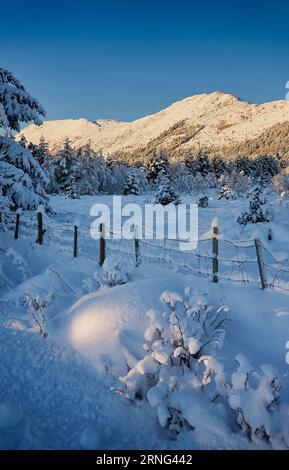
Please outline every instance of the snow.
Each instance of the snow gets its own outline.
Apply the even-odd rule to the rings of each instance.
[[[177,309],[186,287],[190,286],[194,302],[217,306],[223,312],[223,306],[228,306],[231,320],[226,326],[226,337],[218,354],[221,364],[214,363],[210,357],[203,358],[206,369],[213,368],[221,380],[224,374],[233,379],[235,391],[240,390],[243,374],[252,369],[259,375],[258,387],[249,390],[250,400],[244,395],[230,397],[233,408],[241,403],[255,427],[265,421],[268,432],[274,431],[276,423],[267,417],[263,404],[270,400],[267,384],[277,372],[282,385],[280,392],[282,403],[282,428],[288,428],[288,365],[285,359],[289,328],[288,292],[274,289],[261,290],[256,284],[240,284],[222,280],[217,285],[192,273],[177,272],[161,264],[142,263],[138,268],[131,267],[122,280],[125,284],[99,287],[97,281],[101,273],[97,264],[97,250],[90,259],[81,253],[74,260],[70,252],[64,252],[57,241],[38,246],[33,237],[27,238],[25,229],[20,225],[20,240],[14,240],[10,232],[1,232],[0,269],[0,344],[1,366],[0,399],[0,448],[32,449],[41,448],[79,448],[86,449],[161,448],[168,449],[221,448],[269,448],[258,438],[251,443],[237,425],[230,427],[225,419],[225,411],[221,404],[214,404],[197,393],[193,397],[184,389],[175,394],[175,405],[179,407],[191,427],[180,434],[177,440],[165,427],[169,417],[167,408],[162,404],[162,389],[151,389],[148,396],[150,404],[141,402],[134,406],[113,390],[121,386],[119,378],[127,376],[128,369],[138,368],[129,376],[131,393],[143,374],[153,374],[160,365],[167,368],[169,351],[158,343],[148,318],[157,321],[161,329],[171,314],[167,308]],[[259,238],[278,260],[288,260],[289,209],[274,196],[270,196],[270,203],[274,211],[274,220],[267,224],[258,224],[241,227],[232,222],[245,206],[246,201],[222,201],[211,200],[208,208],[199,210],[200,235],[211,234],[211,220],[218,216],[220,246],[224,237],[234,240]],[[51,218],[59,223],[77,221],[87,230],[91,224],[90,208],[96,200],[112,204],[109,196],[85,197],[75,200],[58,197],[51,197],[50,203],[55,213]],[[47,337],[40,336],[39,329],[24,299],[27,293],[30,297],[29,305],[42,306]],[[193,355],[200,346],[194,333],[187,336],[188,347]],[[154,344],[151,360],[143,348],[145,342]],[[277,437],[271,437],[274,448],[282,446]],[[127,200],[144,202],[144,197],[131,196]],[[272,241],[267,240],[268,226],[274,232]],[[179,358],[183,351],[179,347],[174,350],[175,359]],[[107,260],[109,273],[116,273]],[[242,370],[237,371],[236,356]],[[212,385],[207,377],[207,387]]]
[[[134,121],[130,123],[115,121],[100,121],[94,123],[84,119],[75,120],[47,121],[39,128],[33,125],[29,126],[21,131],[29,142],[38,143],[42,134],[49,143],[53,151],[58,150],[63,143],[64,139],[68,137],[74,146],[79,147],[90,141],[92,146],[95,150],[103,149],[104,154],[111,155],[116,152],[136,149],[146,145],[152,140],[158,138],[161,134],[166,132],[166,137],[162,137],[161,144],[162,149],[170,145],[172,132],[167,131],[180,123],[184,123],[184,134],[190,133],[190,127],[202,126],[200,130],[192,139],[182,145],[184,149],[197,148],[218,148],[221,141],[224,146],[245,141],[257,137],[265,130],[276,124],[288,121],[289,117],[289,101],[283,100],[257,105],[248,103],[226,93],[215,92],[213,93],[195,95],[184,99],[177,102],[159,112]]]

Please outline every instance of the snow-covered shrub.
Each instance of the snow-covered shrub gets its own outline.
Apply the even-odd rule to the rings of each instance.
[[[45,330],[45,326],[47,319],[45,313],[46,308],[51,305],[52,301],[54,295],[53,292],[48,292],[45,298],[38,295],[32,296],[29,294],[24,294],[20,301],[26,308],[29,313],[31,314],[34,321],[39,331],[39,334],[45,338],[49,335]]]
[[[242,225],[246,225],[250,223],[269,222],[272,218],[271,214],[265,206],[266,202],[261,196],[262,192],[260,188],[258,187],[253,190],[251,198],[249,202],[249,209],[243,213],[237,218],[237,222]]]
[[[97,276],[97,281],[98,285],[102,288],[107,287],[112,287],[124,284],[128,282],[130,278],[130,274],[134,266],[126,260],[120,256],[111,255],[106,258],[100,271]]]
[[[209,203],[209,200],[207,196],[202,196],[204,197],[199,198],[198,202],[198,206],[202,208],[204,208],[208,207]]]
[[[155,203],[158,204],[167,205],[171,203],[175,204],[179,204],[179,200],[178,196],[175,191],[171,181],[169,177],[165,174],[160,174],[158,178],[158,188],[155,194]]]
[[[121,387],[115,390],[127,398],[131,403],[136,404],[138,400],[146,398],[152,408],[156,408],[160,424],[177,433],[186,427],[194,428],[196,424],[193,417],[187,415],[186,410],[197,397],[213,402],[220,396],[225,394],[227,385],[222,365],[216,358],[216,349],[222,347],[225,334],[226,307],[214,308],[208,304],[205,298],[187,288],[184,296],[171,292],[163,292],[160,299],[168,308],[164,311],[151,310],[146,313],[150,323],[145,333],[146,343],[144,347],[146,354],[128,373],[125,377],[120,377]]]
[[[256,372],[244,355],[238,354],[235,358],[238,364],[237,371],[232,374],[231,388],[228,394],[228,400],[231,407],[236,413],[237,422],[245,434],[252,440],[257,442],[262,439],[274,445],[280,446],[282,440],[280,422],[280,418],[278,412],[281,386],[277,371],[271,365],[261,365],[260,372]]]

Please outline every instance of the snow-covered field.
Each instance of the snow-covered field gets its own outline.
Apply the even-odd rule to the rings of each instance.
[[[176,436],[160,425],[156,411],[144,400],[132,405],[129,401],[111,389],[119,387],[119,380],[144,357],[144,334],[148,324],[147,311],[151,309],[166,310],[159,298],[164,291],[177,292],[180,296],[187,286],[213,306],[228,306],[231,321],[227,325],[224,346],[217,354],[229,377],[236,370],[235,355],[242,353],[257,371],[264,364],[270,364],[277,369],[282,383],[281,387],[283,447],[288,439],[289,417],[288,411],[289,397],[288,365],[285,360],[286,351],[285,346],[289,338],[289,291],[275,287],[261,290],[260,284],[228,281],[224,278],[217,284],[211,283],[211,277],[201,276],[192,271],[185,272],[161,262],[153,264],[144,257],[139,267],[133,266],[133,256],[121,255],[124,284],[111,287],[105,286],[107,279],[113,280],[116,274],[109,265],[103,274],[98,267],[98,244],[87,235],[91,220],[89,213],[93,202],[104,202],[111,205],[111,196],[87,197],[73,200],[57,196],[50,199],[54,212],[50,226],[46,218],[47,229],[44,246],[37,245],[28,222],[20,230],[20,240],[14,240],[11,232],[1,233],[0,268],[0,323],[1,376],[0,385],[0,448],[46,448],[106,448],[211,449],[260,448],[281,447],[280,441],[276,439],[269,444],[260,439],[250,441],[231,419],[226,419],[222,405],[201,402],[198,395],[188,417],[191,426]],[[265,224],[252,224],[242,228],[235,222],[236,216],[246,204],[247,200],[221,201],[211,199],[209,207],[199,210],[199,235],[204,237],[210,233],[211,222],[217,216],[220,230],[220,250],[223,258],[234,256],[222,239],[234,241],[259,239],[276,260],[288,266],[289,261],[289,208],[284,205],[280,206],[277,196],[270,196],[270,204],[274,214],[273,222]],[[53,236],[53,225],[57,224],[76,224],[84,230],[79,232],[80,252],[77,258],[72,257],[71,233],[66,237],[61,230]],[[150,197],[132,196],[123,200],[142,203]],[[256,420],[263,414],[256,409]],[[268,240],[268,229],[272,233],[272,240]],[[68,242],[71,250],[64,249]],[[289,288],[285,279],[282,285]]]

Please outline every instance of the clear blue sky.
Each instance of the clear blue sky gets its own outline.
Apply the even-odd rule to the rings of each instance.
[[[128,121],[156,111],[179,99],[197,93],[219,90],[233,93],[254,103],[285,98],[285,84],[289,78],[289,0],[262,1],[254,0],[208,1],[178,0],[174,1],[128,0],[76,1],[14,1],[1,2],[0,33],[0,65],[9,69],[24,83],[32,95],[39,99],[47,111],[47,119],[54,119],[86,117],[92,120],[99,118],[115,118]]]

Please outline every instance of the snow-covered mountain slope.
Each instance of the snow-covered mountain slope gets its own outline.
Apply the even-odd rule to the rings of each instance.
[[[260,104],[251,104],[237,98],[232,95],[219,92],[195,95],[177,102],[159,112],[131,122],[123,122],[112,120],[102,120],[91,122],[85,119],[49,121],[45,122],[39,127],[31,125],[22,130],[27,140],[37,144],[42,134],[48,142],[53,152],[60,148],[64,139],[68,137],[74,146],[80,146],[90,141],[93,148],[97,150],[101,149],[105,154],[128,155],[133,159],[148,155],[154,151],[162,149],[167,150],[174,159],[191,151],[206,151],[211,154],[216,153],[228,155],[245,145],[244,152],[248,146],[250,154],[262,152],[262,148],[255,150],[257,146],[248,144],[260,139],[265,144],[272,134],[277,138],[270,143],[281,151],[285,145],[283,139],[277,139],[284,127],[289,127],[289,102],[283,100]],[[275,126],[278,132],[274,132]]]

